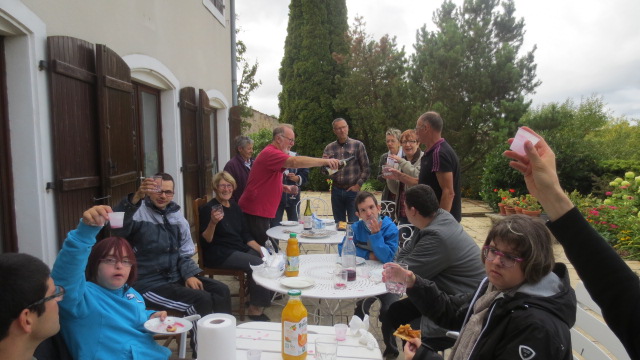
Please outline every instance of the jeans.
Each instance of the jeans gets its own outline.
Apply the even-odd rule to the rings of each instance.
[[[340,221],[357,222],[358,218],[355,213],[356,212],[355,199],[357,192],[344,190],[333,186],[331,194],[331,203],[334,220],[336,224]]]

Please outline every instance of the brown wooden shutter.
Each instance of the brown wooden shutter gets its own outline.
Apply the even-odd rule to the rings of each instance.
[[[195,89],[191,87],[180,89],[180,112],[182,152],[182,158],[183,164],[182,168],[184,188],[184,204],[183,211],[192,228],[192,234],[198,225],[194,223],[193,205],[193,200],[203,195],[200,191],[199,168],[198,156],[200,147],[198,144],[198,129],[202,128],[198,124],[196,96]]]
[[[129,68],[122,58],[107,46],[98,44],[96,48],[96,60],[98,104],[98,116],[100,127],[101,160],[102,172],[104,174],[103,193],[109,197],[108,204],[114,207],[124,196],[137,190],[137,180],[141,167],[135,142],[136,138],[136,126],[133,108],[133,87]]]
[[[202,139],[202,146],[201,151],[202,153],[200,167],[200,179],[202,180],[201,189],[201,194],[211,195],[213,191],[211,180],[213,176],[218,170],[217,135],[217,121],[215,108],[210,107],[208,96],[204,90],[199,89],[199,113],[201,117],[200,122],[202,129],[199,134]]]
[[[99,132],[96,109],[96,82],[94,48],[92,43],[71,37],[56,36],[47,38],[48,56],[49,62],[53,141],[54,188],[55,192],[59,244],[61,244],[68,231],[75,228],[83,211],[97,203],[102,196],[100,175]]]
[[[242,134],[242,120],[241,116],[242,106],[234,106],[230,108],[229,115],[229,144],[231,144],[231,153],[234,157],[236,152],[234,139],[238,136]]]

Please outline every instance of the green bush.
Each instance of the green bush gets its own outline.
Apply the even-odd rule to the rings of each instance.
[[[487,154],[483,170],[481,181],[481,189],[480,196],[485,202],[495,210],[497,210],[497,203],[501,200],[497,190],[502,189],[514,189],[513,196],[519,196],[528,193],[522,175],[517,171],[513,169],[509,166],[509,159],[503,156],[502,153],[509,148],[509,144],[504,144],[495,148],[493,152]]]

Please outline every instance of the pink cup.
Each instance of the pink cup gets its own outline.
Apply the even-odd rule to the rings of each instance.
[[[530,132],[520,127],[518,130],[510,147],[511,150],[521,155],[527,155],[524,149],[524,145],[527,140],[531,141],[534,146],[540,139]]]
[[[341,341],[347,340],[346,339],[346,334],[348,329],[348,325],[346,324],[335,324],[334,327],[335,332],[336,336],[336,340]]]
[[[123,226],[124,214],[126,213],[122,212],[111,212],[113,213],[109,213],[109,219],[110,227],[113,228],[122,228]]]

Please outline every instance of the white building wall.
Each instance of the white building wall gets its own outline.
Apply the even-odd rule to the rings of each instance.
[[[7,84],[15,206],[19,251],[32,254],[52,265],[57,254],[56,224],[54,194],[46,189],[46,183],[53,181],[51,125],[47,73],[38,69],[39,60],[46,60],[46,36],[71,36],[97,44],[104,44],[123,57],[132,70],[132,77],[137,81],[161,89],[164,165],[166,171],[174,175],[176,182],[176,201],[181,203],[183,199],[181,169],[182,163],[178,101],[180,88],[190,86],[206,90],[211,104],[218,109],[218,138],[219,162],[224,165],[230,157],[228,139],[228,111],[231,97],[231,75],[229,14],[225,14],[224,25],[199,1],[110,0],[106,1],[66,0],[0,0],[0,34],[5,35],[5,52],[7,64]]]

